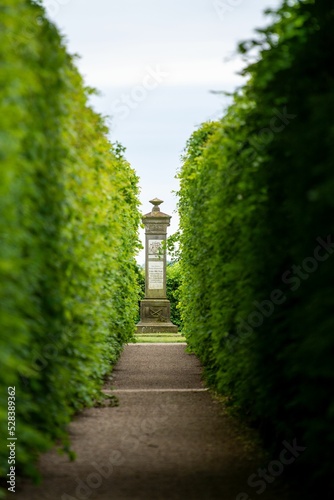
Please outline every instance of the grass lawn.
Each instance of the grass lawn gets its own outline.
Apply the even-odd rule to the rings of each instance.
[[[186,341],[185,337],[180,334],[173,334],[157,333],[154,333],[150,334],[141,334],[135,335],[136,342],[153,343],[175,343],[186,342]]]

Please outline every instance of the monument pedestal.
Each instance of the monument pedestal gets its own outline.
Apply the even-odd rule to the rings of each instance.
[[[166,250],[165,243],[167,235],[167,228],[170,224],[171,216],[160,211],[159,205],[164,202],[156,198],[149,202],[153,204],[153,208],[151,212],[143,216],[142,220],[145,226],[146,241],[145,246],[145,298],[141,301],[140,312],[141,319],[137,326],[137,333],[176,333],[179,328],[170,321],[170,303],[166,295]]]
[[[137,326],[137,333],[177,333],[179,328],[170,321],[170,302],[166,299],[142,299],[140,306],[140,313],[141,319]]]

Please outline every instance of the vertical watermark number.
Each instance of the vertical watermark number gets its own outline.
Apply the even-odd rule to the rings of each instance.
[[[9,471],[7,474],[8,491],[15,493],[16,481],[15,469],[16,457],[16,439],[17,441],[16,432],[16,391],[15,387],[8,387],[8,418],[7,416],[8,424],[8,435],[7,439],[8,443],[7,445],[8,451],[8,459]]]

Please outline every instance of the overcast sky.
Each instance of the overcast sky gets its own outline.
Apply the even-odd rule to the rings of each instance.
[[[277,7],[281,2],[277,0],[54,0],[43,0],[50,18],[58,25],[66,38],[69,51],[80,55],[78,65],[87,85],[100,89],[101,95],[93,99],[94,109],[108,117],[111,141],[120,141],[126,148],[126,156],[140,178],[142,210],[144,214],[150,211],[149,200],[155,197],[165,200],[162,210],[173,216],[169,235],[177,230],[176,198],[172,191],[177,190],[178,184],[175,175],[180,166],[180,156],[190,135],[201,122],[221,116],[227,100],[214,94],[210,90],[232,91],[244,81],[236,73],[244,66],[236,53],[237,42],[254,36],[254,29],[268,24],[269,19],[262,14],[267,7]],[[143,252],[139,257],[139,262],[143,262]]]

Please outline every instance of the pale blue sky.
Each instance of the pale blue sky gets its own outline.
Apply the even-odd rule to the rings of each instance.
[[[278,6],[281,2],[277,0],[50,0],[43,0],[49,16],[60,28],[66,38],[69,51],[80,55],[78,66],[88,85],[95,87],[101,91],[101,96],[93,99],[94,108],[104,115],[111,116],[108,120],[112,141],[120,141],[127,149],[126,157],[140,177],[142,212],[147,213],[150,208],[149,199],[156,197],[165,200],[162,210],[173,215],[170,235],[177,229],[176,198],[171,192],[179,187],[174,177],[180,165],[180,156],[187,140],[197,125],[206,120],[220,116],[226,103],[221,97],[211,94],[210,90],[233,90],[244,81],[235,73],[244,66],[235,52],[237,42],[253,37],[255,27],[262,27],[270,21],[261,14],[265,8]],[[139,263],[144,260],[141,252]]]

